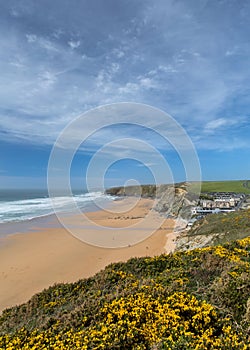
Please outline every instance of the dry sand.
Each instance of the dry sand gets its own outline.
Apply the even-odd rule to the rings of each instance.
[[[86,221],[86,225],[81,228],[82,232],[91,232],[91,237],[100,237],[100,234],[105,234],[105,227],[120,228],[126,227],[124,234],[133,232],[133,236],[141,240],[143,230],[148,229],[148,238],[137,244],[120,248],[105,248],[87,244],[76,238],[63,228],[41,228],[34,232],[21,233],[8,236],[1,241],[0,252],[0,310],[25,302],[30,299],[32,295],[56,283],[77,281],[78,279],[91,276],[112,262],[125,261],[131,257],[154,256],[165,252],[168,253],[174,249],[174,241],[173,229],[175,222],[169,219],[163,221],[160,227],[153,234],[149,234],[156,222],[163,220],[157,213],[151,210],[154,201],[147,199],[141,199],[133,209],[126,211],[131,205],[133,200],[130,198],[113,202],[111,209],[115,212],[104,210],[87,214],[91,221]],[[67,217],[67,223],[73,227],[82,224],[82,219],[77,217]],[[154,212],[150,218],[153,224],[149,226],[149,221],[143,220],[147,214]],[[116,243],[119,247],[119,236]]]

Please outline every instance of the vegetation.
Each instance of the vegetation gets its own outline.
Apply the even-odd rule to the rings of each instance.
[[[125,263],[112,264],[92,278],[84,279],[72,284],[58,284],[36,295],[28,302],[20,306],[5,310],[0,319],[0,349],[139,349],[249,349],[250,333],[250,237],[220,246],[211,247],[150,258],[134,258]]]
[[[240,180],[238,181],[205,181],[201,183],[196,182],[188,183],[183,182],[181,183],[176,183],[175,186],[176,189],[188,189],[189,195],[193,193],[196,194],[201,191],[201,193],[218,192],[232,192],[250,194],[250,180]],[[164,185],[158,185],[160,186],[152,185],[128,186],[122,187],[116,187],[105,190],[107,194],[121,196],[133,196],[133,195],[145,197],[154,197],[168,190],[172,185]]]
[[[201,192],[230,192],[243,193],[250,194],[250,181],[248,180],[241,180],[239,181],[216,181],[218,182],[212,181],[206,181],[202,182],[201,187]]]
[[[151,197],[155,197],[156,193],[156,185],[140,185],[138,186],[132,186],[118,187],[114,187],[106,190],[106,193],[110,195],[121,196],[134,196]]]
[[[190,190],[191,193],[193,188],[196,193],[199,188],[198,184],[193,185],[192,183],[188,184],[184,182],[180,182],[182,183],[169,184],[153,185],[154,184],[142,185],[138,185],[119,187],[114,187],[110,188],[105,191],[107,194],[119,196],[133,196],[133,195],[145,197],[159,197],[165,192],[169,191],[170,189],[174,189],[177,194],[179,190],[186,190],[188,186]]]
[[[188,236],[193,237],[199,235],[209,235],[214,237],[213,243],[216,245],[225,243],[231,241],[235,239],[240,239],[246,237],[250,235],[250,209],[227,213],[221,213],[212,215],[208,215],[201,220],[196,221],[194,225],[190,231],[188,231]]]

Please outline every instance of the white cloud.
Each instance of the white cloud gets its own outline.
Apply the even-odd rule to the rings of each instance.
[[[205,126],[204,131],[208,133],[216,132],[217,129],[221,129],[222,128],[224,129],[232,126],[239,125],[243,124],[245,122],[245,118],[243,117],[239,117],[234,119],[232,118],[220,118],[209,121]]]
[[[131,93],[131,95],[135,93],[139,90],[139,84],[129,82],[127,83],[123,86],[121,86],[118,88],[118,92],[121,94],[130,95]]]
[[[43,49],[48,50],[46,51],[58,52],[58,48],[56,46],[52,41],[46,38],[39,36],[38,36],[34,34],[26,34],[26,38],[28,43],[31,44],[35,43]]]
[[[125,54],[123,50],[121,49],[115,49],[114,48],[113,53],[116,57],[120,59],[120,58],[124,57]]]
[[[118,72],[120,68],[120,65],[118,63],[114,62],[111,64],[111,66],[110,71],[114,74]]]
[[[50,143],[65,125],[77,115],[93,107],[106,103],[131,100],[137,102],[147,103],[163,109],[189,129],[194,137],[202,133],[204,137],[213,134],[225,138],[230,132],[230,126],[237,128],[242,124],[239,115],[233,118],[223,117],[234,114],[231,101],[235,101],[235,110],[242,105],[243,114],[250,103],[246,88],[250,83],[250,64],[248,59],[250,52],[246,31],[238,26],[237,10],[234,17],[228,17],[228,11],[221,20],[214,3],[208,4],[210,11],[203,11],[203,2],[194,7],[182,1],[159,0],[157,5],[147,1],[141,6],[135,7],[126,3],[126,9],[117,20],[108,12],[96,14],[97,9],[88,8],[88,16],[77,8],[66,9],[62,1],[62,11],[57,15],[58,2],[49,11],[41,4],[26,6],[24,10],[18,4],[9,6],[15,16],[13,9],[19,13],[18,21],[23,25],[14,27],[17,19],[13,18],[13,30],[9,31],[9,26],[4,27],[4,22],[0,22],[0,73],[1,77],[0,86],[0,121],[3,131],[8,131],[8,139],[27,138],[32,142]],[[235,36],[224,30],[230,22]],[[233,63],[228,57],[236,53],[241,53]],[[66,12],[71,20],[65,25]],[[101,25],[98,20],[100,14],[103,15]],[[43,137],[37,138],[37,129]],[[33,18],[33,24],[31,28],[29,18]],[[204,21],[199,18],[202,12]],[[84,54],[81,49],[84,42]],[[122,1],[118,6],[124,7]],[[44,12],[36,10],[41,7]],[[213,13],[213,19],[208,16]],[[218,36],[218,40],[212,40]]]
[[[41,48],[42,48],[48,51],[53,52],[59,52],[59,51],[58,47],[54,44],[53,43],[53,42],[47,39],[43,38],[39,38],[38,41],[39,44]]]
[[[140,78],[139,80],[140,86],[147,89],[154,88],[156,87],[156,85],[154,81],[152,81],[154,80],[146,77],[144,78]]]
[[[37,36],[34,34],[26,34],[26,36],[28,43],[33,43],[37,41]]]
[[[10,62],[10,66],[11,65],[19,69],[22,69],[27,67],[22,63],[20,61],[16,60],[14,62],[14,60]]]
[[[178,71],[173,65],[167,64],[169,65],[160,65],[158,68],[159,71],[162,72],[160,71],[167,73],[177,73]]]
[[[226,51],[225,56],[232,56],[238,54],[240,52],[240,48],[236,45],[235,46],[227,50]]]
[[[57,28],[53,33],[52,35],[57,39],[59,39],[62,35],[63,33],[64,35],[64,30],[60,29],[62,28]]]
[[[15,8],[11,8],[10,11],[10,15],[14,17],[20,17],[20,14]]]
[[[69,42],[68,40],[68,45],[69,45],[71,49],[75,49],[79,47],[81,43],[80,40],[74,41],[75,40],[70,40]]]
[[[212,138],[206,137],[200,137],[198,136],[193,138],[193,141],[197,149],[202,150],[210,150],[222,152],[226,152],[236,150],[250,149],[250,145],[248,141],[243,139],[239,136],[232,136],[226,135],[222,137],[210,137]]]
[[[158,164],[159,163],[147,162],[145,163],[139,163],[138,162],[137,167],[149,167],[149,168],[153,166],[157,166]]]
[[[48,88],[52,87],[55,83],[57,79],[55,75],[52,73],[48,71],[44,71],[39,75],[39,79],[40,85],[42,88]]]
[[[209,132],[212,131],[213,131],[223,126],[228,125],[228,123],[229,123],[227,119],[223,118],[218,118],[220,119],[216,119],[209,122],[205,125],[205,130]]]

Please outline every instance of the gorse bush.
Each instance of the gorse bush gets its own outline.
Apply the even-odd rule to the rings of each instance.
[[[250,329],[250,237],[220,246],[204,248],[186,252],[179,252],[169,255],[163,255],[152,258],[134,258],[125,263],[112,264],[92,278],[81,280],[72,284],[58,284],[36,295],[28,302],[20,306],[5,310],[0,319],[0,349],[139,349],[249,349]]]

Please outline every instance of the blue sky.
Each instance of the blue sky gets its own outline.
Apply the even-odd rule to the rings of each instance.
[[[53,144],[66,125],[82,113],[104,104],[127,101],[148,104],[169,113],[188,133],[198,153],[204,180],[245,179],[250,178],[249,143],[250,127],[250,24],[250,1],[213,0],[205,1],[186,0],[180,1],[127,0],[85,1],[80,0],[1,1],[0,18],[0,188],[45,187],[48,158]],[[120,149],[121,159],[109,169],[106,180],[107,186],[120,184],[133,177],[140,182],[152,182],[150,171],[134,160],[129,161],[129,145]],[[105,138],[94,138],[90,148],[76,154],[72,167],[72,178],[75,186],[81,186],[88,162],[100,145],[100,139],[105,143],[114,136],[119,138],[119,130],[113,127],[105,131]],[[167,158],[176,181],[184,180],[185,176],[178,155],[171,150],[163,149],[162,154]],[[135,136],[135,130],[131,127],[126,136]],[[147,135],[142,133],[140,138],[147,140]]]

